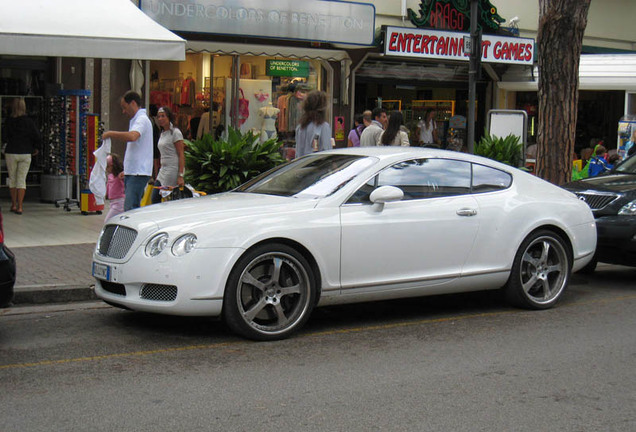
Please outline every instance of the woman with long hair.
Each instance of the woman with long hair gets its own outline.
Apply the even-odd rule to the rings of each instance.
[[[417,125],[417,130],[416,134],[419,140],[419,144],[425,147],[439,147],[439,143],[435,119],[436,115],[435,111],[431,109],[426,110],[424,115],[424,119],[419,121]]]
[[[161,134],[158,142],[158,146],[160,154],[160,166],[155,183],[155,186],[181,187],[185,185],[184,179],[185,161],[183,136],[181,131],[173,125],[174,117],[172,111],[166,106],[159,108],[157,115],[157,122],[161,130]],[[158,189],[154,189],[152,195],[151,200],[153,204],[161,202],[161,196]]]
[[[387,127],[380,136],[380,141],[377,145],[392,146],[408,146],[410,145],[407,133],[402,129],[403,117],[402,113],[399,111],[394,111],[390,113]]]
[[[26,113],[26,105],[23,98],[15,98],[12,103],[11,115],[7,120],[4,129],[7,145],[5,152],[5,156],[9,180],[9,190],[12,203],[11,208],[11,212],[21,215],[23,211],[23,202],[26,192],[26,178],[28,174],[32,159],[32,155],[36,155],[41,144],[41,139],[40,134],[34,122]]]
[[[302,115],[296,130],[296,158],[314,152],[328,150],[332,148],[331,141],[331,126],[326,122],[327,100],[327,96],[324,91],[310,91],[302,104]]]

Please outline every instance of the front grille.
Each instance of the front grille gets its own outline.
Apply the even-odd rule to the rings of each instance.
[[[99,242],[98,253],[103,256],[118,259],[123,259],[130,249],[136,238],[137,234],[135,230],[119,225],[107,225],[104,230]]]
[[[125,287],[123,284],[116,283],[103,280],[99,282],[104,290],[113,294],[124,296],[126,296],[126,292]]]
[[[612,202],[619,197],[619,195],[612,193],[595,192],[589,191],[584,192],[575,192],[578,198],[587,203],[593,211],[601,210]]]
[[[148,284],[144,284],[141,289],[140,293],[140,297],[145,300],[164,301],[172,301],[176,300],[177,294],[177,287],[172,285]]]

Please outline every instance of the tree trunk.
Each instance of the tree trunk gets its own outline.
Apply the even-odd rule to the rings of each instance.
[[[558,185],[570,181],[575,143],[578,96],[578,75],[583,36],[587,23],[587,16],[591,0],[539,0],[538,57],[539,76],[538,89],[538,142],[536,172],[539,177]]]

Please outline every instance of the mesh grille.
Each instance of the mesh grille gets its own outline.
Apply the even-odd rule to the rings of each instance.
[[[113,294],[124,296],[126,296],[126,293],[125,286],[122,284],[111,282],[105,281],[101,280],[103,281],[99,281],[99,282],[104,290]]]
[[[118,225],[109,225],[104,228],[104,231],[100,239],[98,253],[103,256],[118,259],[124,258],[130,249],[136,238],[137,234],[135,230]]]
[[[172,285],[146,284],[144,284],[141,289],[140,296],[141,298],[146,300],[163,301],[174,301],[177,296],[177,287]]]
[[[610,193],[588,192],[574,192],[578,197],[589,205],[592,210],[596,211],[602,209],[620,196],[615,194]]]

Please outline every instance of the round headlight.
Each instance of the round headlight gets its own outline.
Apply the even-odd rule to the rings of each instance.
[[[168,234],[164,233],[160,233],[151,238],[147,244],[145,250],[146,255],[149,257],[154,257],[160,254],[166,247],[168,243]]]
[[[182,256],[192,251],[196,245],[197,241],[197,237],[193,234],[187,234],[178,238],[173,244],[172,249],[172,253],[176,256]]]

